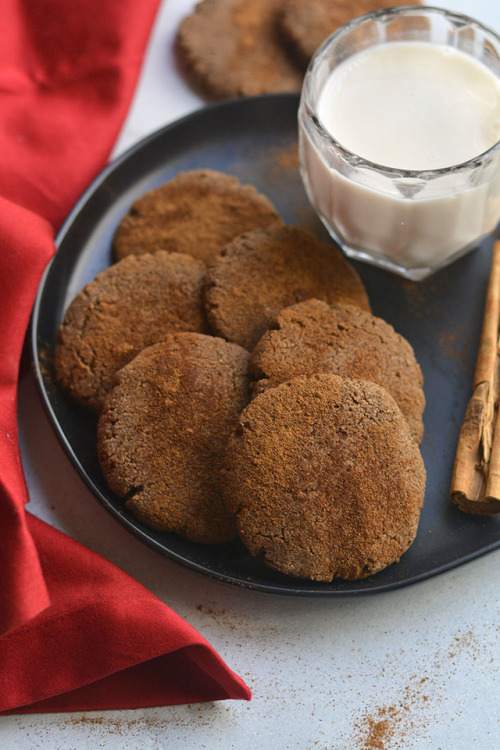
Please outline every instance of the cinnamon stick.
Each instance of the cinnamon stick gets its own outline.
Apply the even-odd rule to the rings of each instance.
[[[500,380],[500,240],[494,243],[480,342],[473,383],[473,393],[467,407],[458,442],[450,490],[450,498],[465,512],[481,514],[492,514],[500,512],[500,418],[499,414]]]

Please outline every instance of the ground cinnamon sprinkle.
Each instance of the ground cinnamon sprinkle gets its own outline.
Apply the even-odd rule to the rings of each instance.
[[[424,671],[410,676],[398,699],[387,705],[377,705],[364,713],[354,725],[354,729],[351,747],[356,750],[405,750],[413,745],[416,737],[424,738],[427,731],[437,719],[438,713],[437,705],[442,701],[446,692],[446,683],[456,672],[457,666],[461,657],[471,658],[475,661],[484,653],[484,647],[479,635],[472,628],[466,631],[459,629],[451,639],[448,646],[436,652]]]
[[[53,347],[46,341],[38,340],[38,359],[40,372],[44,381],[49,380],[52,375],[53,369]]]
[[[300,184],[299,171],[299,158],[298,145],[295,139],[291,141],[287,138],[283,145],[279,146],[266,146],[255,152],[254,157],[257,161],[267,164],[266,181],[268,185],[279,184],[285,179],[296,179]]]
[[[399,725],[402,721],[401,708],[399,709],[395,706],[379,707],[374,715],[365,715],[362,719],[361,723],[356,725],[358,745],[359,750],[387,750],[391,746],[386,743],[393,738]]]
[[[290,146],[285,148],[278,152],[276,156],[276,161],[279,166],[283,169],[298,168],[299,164],[299,157],[297,144],[294,141]]]
[[[363,747],[384,750],[385,746],[384,740],[386,739],[394,733],[394,727],[391,726],[388,719],[377,720],[371,717],[368,718],[369,728],[369,734]]]
[[[356,750],[401,750],[409,746],[417,730],[421,735],[424,731],[429,714],[423,709],[429,699],[427,691],[429,677],[416,674],[411,677],[409,682],[402,692],[400,700],[387,706],[379,706],[363,715],[360,721],[355,724],[355,732]]]
[[[403,292],[408,311],[414,318],[418,318],[429,317],[432,313],[430,305],[439,306],[441,298],[441,287],[434,277],[418,283],[404,279],[398,279],[398,282]]]
[[[471,337],[467,337],[463,331],[456,330],[451,332],[443,332],[439,335],[438,342],[439,349],[444,353],[447,358],[453,359],[456,364],[465,368],[469,366],[470,362]]]

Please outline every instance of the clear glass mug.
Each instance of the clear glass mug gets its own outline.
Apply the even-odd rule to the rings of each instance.
[[[477,246],[482,239],[494,230],[500,219],[500,141],[482,154],[461,164],[440,169],[421,171],[400,170],[379,165],[362,158],[345,148],[323,127],[317,112],[319,97],[325,83],[334,67],[360,50],[393,41],[418,41],[454,47],[482,62],[500,78],[500,37],[479,23],[463,15],[431,7],[417,6],[381,10],[361,16],[337,30],[323,44],[312,59],[305,77],[299,110],[299,147],[301,176],[310,201],[331,235],[341,246],[348,257],[382,267],[415,281],[425,278]]]

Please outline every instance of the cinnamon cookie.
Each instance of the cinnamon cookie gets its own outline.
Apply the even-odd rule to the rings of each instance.
[[[292,46],[299,60],[306,66],[316,50],[329,35],[342,25],[356,17],[375,10],[385,8],[389,5],[396,6],[405,3],[396,1],[389,3],[385,0],[306,0],[284,0],[280,22],[283,35]],[[418,5],[418,1],[412,4]]]
[[[103,271],[77,295],[67,310],[59,330],[55,350],[55,375],[60,385],[82,404],[98,412],[113,379],[114,373],[145,347],[162,339],[171,331],[209,331],[202,305],[202,290],[206,268],[202,262],[184,254],[171,254],[161,252],[129,257]]]
[[[255,394],[299,375],[327,372],[341,376],[372,381],[386,388],[392,395],[408,422],[413,436],[417,442],[421,441],[423,433],[422,417],[425,404],[422,373],[410,344],[385,321],[352,305],[329,305],[319,300],[311,299],[282,310],[273,321],[270,328],[259,341],[252,354],[251,370],[256,380],[254,390]]]
[[[177,41],[178,54],[191,81],[206,97],[216,99],[286,92],[300,92],[302,83],[303,73],[288,52],[282,40],[278,20],[285,0],[204,0],[196,6],[194,11],[182,21],[178,30]]]
[[[274,317],[282,308],[312,297],[335,303],[340,301],[355,304],[366,310],[370,310],[367,294],[360,278],[335,244],[320,241],[310,232],[300,227],[280,226],[245,233],[236,238],[225,247],[220,257],[215,260],[206,273],[205,302],[209,322],[218,335],[243,346],[250,351],[268,327]]]
[[[322,374],[296,378],[258,395],[242,413],[227,447],[221,481],[224,502],[236,519],[240,537],[251,553],[270,566],[290,575],[321,581],[331,581],[334,577],[357,579],[373,574],[398,560],[415,538],[425,491],[425,470],[419,450],[399,409],[387,391],[374,383]]]
[[[207,262],[219,254],[223,246],[239,233],[253,229],[281,223],[278,213],[270,201],[252,186],[243,184],[235,177],[212,170],[200,169],[182,173],[163,185],[141,196],[122,219],[114,238],[114,255],[117,260],[131,254],[139,254],[159,250],[186,253]]]
[[[165,341],[147,348],[117,373],[114,387],[107,397],[98,425],[98,453],[104,476],[111,489],[125,500],[126,507],[139,519],[152,528],[175,532],[195,542],[214,543],[226,541],[237,536],[233,516],[225,509],[220,494],[219,473],[227,440],[249,398],[247,369],[249,354],[240,347],[217,338],[195,333],[170,334]]]

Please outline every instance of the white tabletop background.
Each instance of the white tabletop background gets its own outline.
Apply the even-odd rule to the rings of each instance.
[[[499,632],[500,550],[449,572],[394,592],[347,600],[290,599],[233,588],[204,578],[170,562],[135,539],[102,508],[75,473],[48,423],[30,374],[21,383],[19,413],[23,457],[31,497],[30,510],[109,559],[136,578],[199,630],[254,692],[252,702],[231,701],[140,710],[0,717],[0,749],[34,748],[67,749],[103,748],[236,749],[360,750],[364,748],[432,750],[500,749],[499,696],[500,655]],[[134,103],[115,150],[115,156],[153,130],[204,105],[177,73],[171,45],[178,22],[195,4],[190,0],[163,0]],[[457,0],[440,5],[469,14],[500,31],[500,2],[496,0]],[[375,722],[384,721],[380,741],[377,745],[372,729]]]

